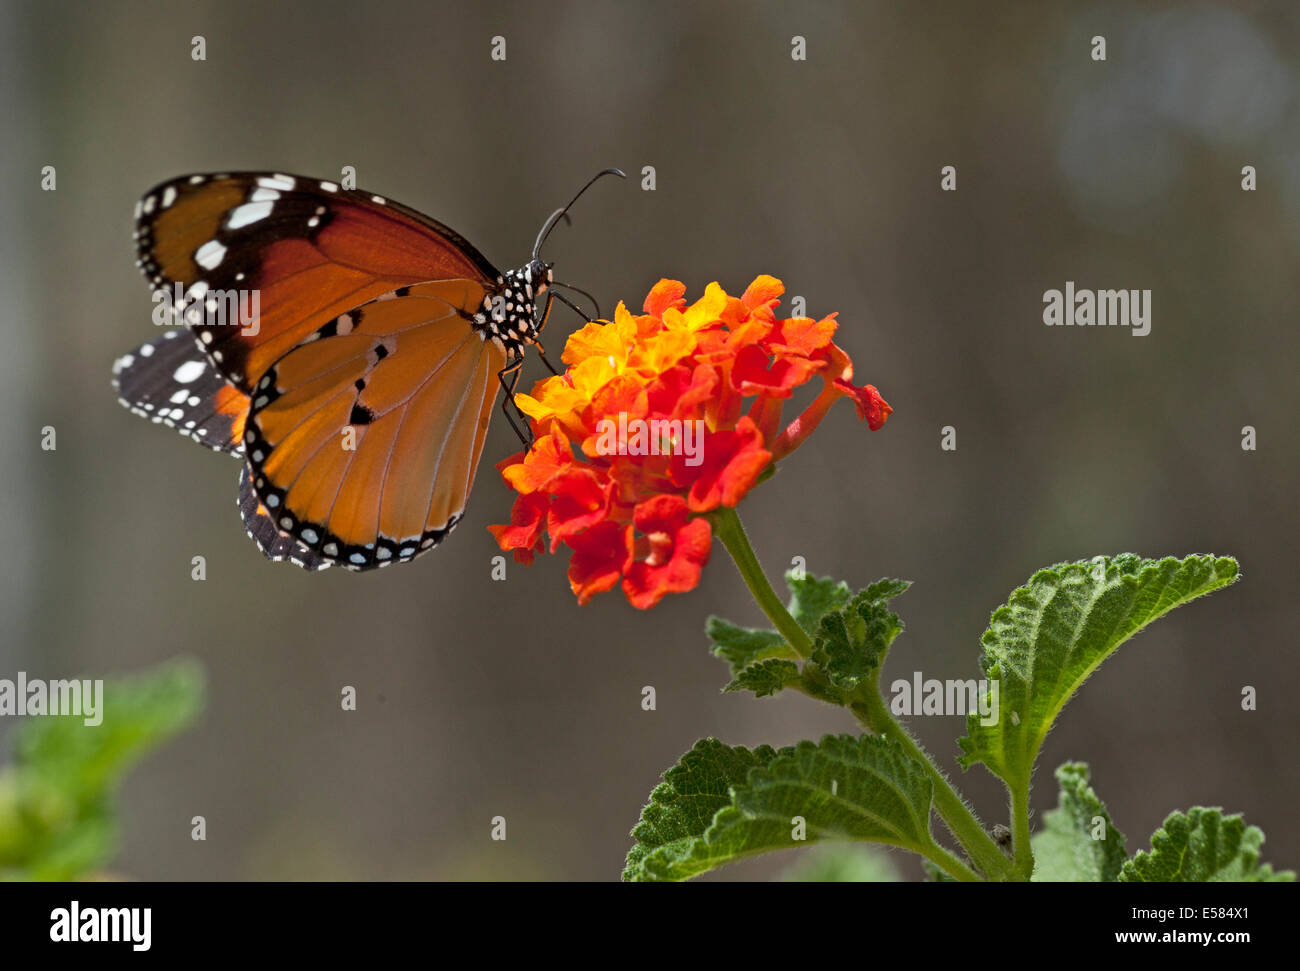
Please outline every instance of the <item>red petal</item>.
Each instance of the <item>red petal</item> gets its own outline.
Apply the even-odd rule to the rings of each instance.
[[[711,529],[707,519],[697,518],[682,524],[671,533],[661,533],[651,541],[671,547],[671,553],[663,555],[659,563],[652,566],[649,561],[638,561],[627,566],[622,586],[630,604],[642,610],[656,605],[665,594],[685,592],[692,589],[698,584],[703,568],[709,560],[712,544]],[[681,500],[675,496],[665,496],[650,500],[644,506],[662,499]],[[648,522],[660,513],[652,511],[646,513]],[[669,513],[669,519],[677,521],[677,513]],[[685,508],[680,508],[680,514],[685,515]]]
[[[510,525],[492,525],[488,527],[497,540],[501,550],[530,550],[539,543],[549,506],[548,497],[541,492],[518,496],[513,504]]]
[[[604,520],[609,504],[610,486],[594,468],[574,466],[554,478],[548,488],[554,493],[547,519],[547,529],[553,553],[561,541]]]
[[[859,388],[842,379],[836,379],[834,383],[836,387],[853,399],[860,420],[866,421],[870,430],[880,430],[893,410],[873,385],[867,385]]]
[[[580,604],[586,604],[594,595],[608,590],[616,584],[628,559],[628,544],[631,527],[625,527],[613,522],[605,521],[581,533],[566,538],[565,542],[573,551],[568,572],[571,587]]]
[[[720,505],[735,506],[747,494],[773,457],[763,446],[763,439],[752,419],[743,415],[737,423],[735,431],[720,431],[706,437],[703,444],[702,464],[694,467],[687,465],[685,455],[674,456],[673,479],[678,486],[689,485],[688,504],[693,512],[705,512]]]

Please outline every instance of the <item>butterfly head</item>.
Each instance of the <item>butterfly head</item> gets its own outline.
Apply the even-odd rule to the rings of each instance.
[[[553,280],[553,263],[534,258],[523,270],[530,282],[534,292],[538,294],[545,292]]]

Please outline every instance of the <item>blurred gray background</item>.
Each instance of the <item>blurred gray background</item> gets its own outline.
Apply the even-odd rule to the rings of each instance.
[[[465,234],[502,268],[522,264],[542,219],[601,166],[657,167],[658,190],[609,181],[590,192],[547,248],[562,278],[635,306],[661,275],[741,291],[758,272],[777,274],[814,314],[840,311],[839,342],[896,409],[885,430],[869,435],[846,404],[741,512],[772,575],[804,555],[810,569],[860,585],[887,573],[916,581],[898,606],[907,623],[886,676],[973,677],[987,614],[1038,566],[1099,553],[1228,553],[1241,559],[1243,582],[1167,617],[1109,661],[1070,706],[1042,751],[1034,810],[1055,805],[1054,765],[1083,758],[1132,851],[1177,807],[1220,804],[1266,829],[1266,860],[1298,865],[1296,727],[1297,257],[1300,253],[1300,7],[1278,3],[412,3],[5,3],[0,9],[2,380],[3,510],[0,514],[0,676],[104,676],[191,654],[209,671],[210,704],[199,726],[141,764],[124,787],[125,848],[113,869],[140,879],[616,879],[640,808],[661,772],[701,736],[778,745],[856,727],[844,712],[801,698],[718,694],[727,674],[701,633],[709,612],[756,624],[761,618],[720,547],[698,590],[640,614],[613,593],[579,609],[556,557],[490,580],[491,523],[506,521],[511,497],[490,466],[518,446],[505,422],[495,422],[467,520],[440,550],[398,571],[311,574],[264,561],[244,535],[235,506],[236,464],[118,408],[108,378],[114,357],[155,335],[148,289],[133,265],[131,209],[143,191],[176,174],[255,167],[332,178],[354,164],[360,186],[426,211]],[[1152,289],[1153,330],[1045,328],[1041,295],[1069,279],[1083,287]],[[955,767],[961,718],[918,718],[910,724],[990,823],[1005,818],[1002,787],[984,770]],[[714,879],[764,879],[794,861],[790,854],[726,869]],[[556,313],[548,342],[557,347],[577,319]],[[939,191],[940,166],[958,167],[958,192]],[[339,711],[343,684],[359,688],[359,711]],[[193,815],[208,817],[208,842],[188,838]],[[1259,688],[1259,711],[1240,710],[1244,684]],[[492,816],[508,817],[508,841],[489,840]],[[40,451],[41,426],[57,427],[58,451]],[[40,191],[41,166],[57,166],[57,191]],[[190,580],[192,555],[208,557],[208,580]],[[640,710],[641,686],[657,687],[658,711]],[[957,428],[958,451],[940,451],[943,425]],[[807,37],[807,62],[791,61],[792,36]],[[1258,168],[1259,191],[1240,189],[1246,164]],[[1107,37],[1107,62],[1089,58],[1095,34]],[[1257,428],[1258,451],[1241,450],[1242,426]],[[190,60],[192,36],[206,37],[207,61]],[[496,34],[507,37],[507,61],[488,58]]]

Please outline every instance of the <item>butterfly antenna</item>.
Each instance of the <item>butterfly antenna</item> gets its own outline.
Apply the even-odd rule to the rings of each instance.
[[[546,221],[540,231],[536,240],[532,256],[533,261],[539,259],[540,250],[559,218],[566,215],[569,209],[596,181],[607,175],[616,175],[621,178],[626,178],[625,173],[616,168],[608,168],[599,172],[588,181],[563,208],[555,211]]]
[[[552,281],[551,286],[558,286],[567,288],[580,294],[587,298],[595,308],[595,319],[603,319],[603,315],[599,303],[593,295],[579,287],[558,281]]]

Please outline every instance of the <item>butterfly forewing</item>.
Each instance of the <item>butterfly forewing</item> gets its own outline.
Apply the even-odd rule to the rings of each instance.
[[[158,186],[144,197],[137,212],[137,244],[140,266],[154,287],[166,291],[166,303],[197,336],[215,367],[237,388],[251,391],[267,369],[308,335],[346,311],[400,287],[433,280],[466,279],[489,285],[501,275],[477,250],[455,232],[420,213],[370,193],[345,189],[332,182],[273,173],[184,176]]]

